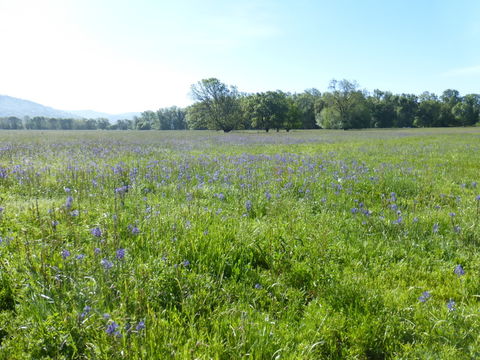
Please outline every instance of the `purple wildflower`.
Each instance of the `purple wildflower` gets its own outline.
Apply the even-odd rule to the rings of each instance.
[[[145,330],[146,325],[145,327],[145,323],[144,321],[140,321],[136,326],[136,330],[139,331],[143,330],[144,328]]]
[[[461,265],[457,265],[454,270],[454,273],[459,276],[461,276],[465,274],[465,272],[462,266]]]
[[[107,259],[102,259],[101,261],[101,265],[107,270],[112,268],[114,264],[110,261]]]
[[[125,255],[125,249],[123,248],[121,248],[116,251],[116,258],[120,260],[124,259]]]
[[[396,202],[397,200],[396,194],[395,192],[391,192],[390,196],[391,196],[390,200],[393,202]]]
[[[400,215],[397,219],[392,222],[393,224],[397,224],[399,225],[403,223],[403,219]]]
[[[456,304],[454,300],[450,299],[448,303],[447,302],[447,307],[449,311],[454,311],[456,310],[455,306]]]
[[[262,285],[258,283],[256,283],[254,287],[254,288],[258,290],[261,289],[262,289]]]
[[[86,305],[83,310],[83,311],[80,315],[80,319],[82,320],[87,316],[91,309],[91,307],[87,305]]]
[[[115,193],[121,196],[125,194],[127,191],[128,193],[129,186],[127,185],[125,185],[115,189]]]
[[[72,196],[68,196],[65,203],[65,206],[68,210],[69,209],[72,207],[73,203],[73,198]]]
[[[424,291],[420,297],[418,298],[420,302],[425,303],[431,296],[430,292],[428,291]]]
[[[265,192],[265,196],[268,202],[269,200],[270,202],[271,197],[272,197],[270,193],[267,191]]]
[[[107,326],[106,333],[109,335],[119,335],[119,332],[117,330],[119,326],[116,322],[112,322]]]
[[[249,212],[251,211],[252,207],[252,202],[249,200],[247,200],[245,204],[246,211]]]
[[[100,237],[102,236],[102,232],[100,228],[98,227],[96,227],[90,230],[90,231],[92,235],[96,237]]]
[[[68,250],[62,250],[61,255],[63,259],[65,259],[71,255],[70,251]]]
[[[439,224],[437,223],[436,222],[433,226],[433,231],[434,233],[438,233],[439,229]]]
[[[76,259],[79,260],[81,260],[85,258],[85,255],[83,254],[78,254],[77,256],[76,254]]]
[[[133,226],[131,229],[131,233],[135,235],[138,235],[140,232],[141,231],[137,228],[139,227]]]

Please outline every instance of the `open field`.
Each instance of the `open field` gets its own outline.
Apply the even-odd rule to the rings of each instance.
[[[297,131],[288,133],[232,132],[90,132],[22,131],[0,132],[0,359],[230,359],[241,358],[264,359],[471,359],[480,357],[480,167],[480,128],[348,131]]]

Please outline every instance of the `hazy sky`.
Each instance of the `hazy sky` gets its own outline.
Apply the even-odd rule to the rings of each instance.
[[[480,93],[480,1],[448,0],[335,0],[239,0],[235,1],[219,0],[0,0],[0,94],[23,98],[65,110],[90,109],[114,113],[152,109],[173,105],[185,106],[191,102],[189,97],[190,85],[203,78],[214,77],[248,92],[279,89],[297,93],[313,86],[324,92],[332,78],[356,80],[367,90],[378,89],[421,94],[425,90],[440,93],[447,88],[454,88],[463,93]]]

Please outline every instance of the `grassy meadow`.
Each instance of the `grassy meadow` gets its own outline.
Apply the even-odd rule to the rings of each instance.
[[[288,133],[180,131],[113,132],[0,131],[0,359],[472,359],[480,357],[480,183],[480,128],[347,131],[296,131]]]

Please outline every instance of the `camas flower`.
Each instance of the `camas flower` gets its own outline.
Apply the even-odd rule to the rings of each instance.
[[[145,323],[144,321],[140,321],[136,326],[136,330],[139,331],[143,330],[144,328],[145,330],[146,325],[145,327]]]
[[[116,258],[120,260],[124,259],[125,255],[125,249],[123,248],[116,250]]]
[[[420,302],[425,303],[431,296],[431,295],[428,291],[424,291],[420,297],[418,298]]]
[[[65,206],[68,210],[69,209],[72,207],[73,203],[73,198],[72,196],[68,196],[65,203]]]
[[[110,261],[107,259],[102,259],[101,261],[101,265],[107,270],[112,268],[114,264]]]
[[[462,266],[461,265],[457,265],[454,270],[454,273],[459,276],[461,276],[465,274],[465,272]]]
[[[120,334],[117,329],[119,328],[119,325],[115,322],[114,321],[109,324],[108,325],[106,329],[106,333],[109,335],[115,335],[119,336]]]
[[[102,232],[100,228],[98,227],[96,227],[90,230],[90,231],[92,235],[96,237],[100,237],[102,236]]]

